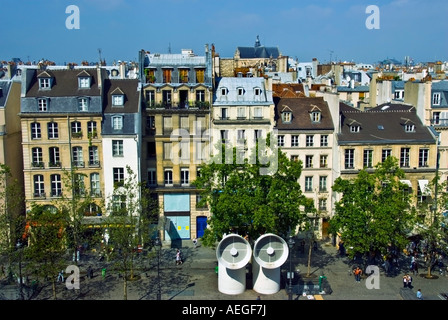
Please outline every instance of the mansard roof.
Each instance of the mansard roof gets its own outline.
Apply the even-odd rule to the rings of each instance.
[[[104,82],[104,113],[137,113],[139,110],[139,102],[140,104],[138,88],[139,79],[105,79]],[[112,95],[124,95],[124,105],[119,107],[112,107]]]

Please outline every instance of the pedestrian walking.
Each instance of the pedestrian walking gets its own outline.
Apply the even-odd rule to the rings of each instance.
[[[194,248],[198,247],[197,246],[197,238],[195,238],[191,241],[193,241]]]
[[[412,281],[413,281],[412,277],[408,274],[407,275],[407,287],[411,289],[413,288],[412,285]]]
[[[406,274],[403,276],[403,288],[407,288],[408,286],[408,278]]]
[[[64,272],[65,271],[61,270],[58,275],[57,282],[64,282]]]
[[[181,252],[178,248],[177,250],[176,255],[176,265],[180,265],[184,262],[182,262]]]
[[[416,295],[417,299],[422,300],[423,300],[423,296],[421,290],[422,289],[418,289]]]
[[[354,270],[355,280],[355,281],[359,283],[361,279],[362,270],[361,270],[359,266]]]
[[[93,277],[93,270],[91,266],[89,266],[87,270],[87,277],[90,279],[94,278]]]

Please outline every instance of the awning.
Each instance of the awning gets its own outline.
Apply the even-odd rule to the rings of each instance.
[[[410,180],[400,180],[400,182],[407,185],[411,188],[412,188],[412,184]]]
[[[429,181],[430,180],[418,180],[419,187],[421,192],[423,196],[431,195],[431,193],[428,187]]]

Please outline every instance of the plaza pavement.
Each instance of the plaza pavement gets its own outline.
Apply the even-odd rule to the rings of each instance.
[[[402,277],[408,270],[409,258],[403,255],[400,261],[402,268],[395,275],[387,276],[381,267],[377,288],[369,289],[366,285],[367,280],[365,275],[359,284],[348,271],[352,265],[347,258],[338,256],[336,248],[328,243],[319,243],[317,250],[313,250],[309,272],[310,276],[304,280],[317,283],[319,276],[326,276],[327,285],[322,286],[323,292],[310,291],[304,296],[302,291],[307,291],[307,287],[299,286],[293,282],[295,293],[291,296],[292,300],[414,300],[417,289],[421,289],[425,300],[446,300],[442,295],[448,293],[448,277],[433,271],[437,279],[427,279],[418,274],[413,276],[413,289],[403,289]],[[282,278],[280,290],[276,293],[267,295],[258,293],[251,288],[250,277],[247,282],[248,289],[238,295],[229,295],[220,292],[218,286],[218,276],[215,271],[217,264],[215,249],[205,247],[200,244],[195,249],[191,241],[185,240],[175,244],[165,243],[161,251],[159,268],[161,300],[194,300],[198,301],[215,300],[241,301],[256,300],[258,295],[263,300],[289,300],[285,279],[286,272],[289,271],[289,259],[284,263],[281,269]],[[57,295],[59,300],[124,300],[123,280],[105,261],[100,261],[94,256],[84,255],[79,266],[82,276],[79,290],[68,290],[62,282],[57,285]],[[157,255],[153,258],[144,260],[144,267],[137,271],[138,280],[128,282],[127,300],[156,300],[159,289],[157,261]],[[297,275],[303,278],[308,274],[308,247],[302,254],[296,246],[292,251],[292,265]],[[51,286],[49,284],[31,298],[34,300],[51,300]],[[181,248],[185,259],[184,264],[177,266],[175,262],[175,252],[177,247]],[[85,277],[85,271],[89,265],[94,268],[94,276],[91,280]],[[104,278],[101,273],[103,267],[107,270]],[[420,272],[426,274],[426,270],[420,267]]]

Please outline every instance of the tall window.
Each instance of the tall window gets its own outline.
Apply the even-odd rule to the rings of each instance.
[[[71,129],[72,137],[77,138],[78,138],[82,137],[81,122],[77,121],[75,121],[71,123]]]
[[[91,195],[95,197],[97,197],[101,196],[100,177],[99,173],[92,173],[90,176],[90,185]]]
[[[61,176],[58,174],[54,174],[50,176],[51,182],[51,196],[54,197],[60,197],[62,194],[62,187]]]
[[[315,111],[311,113],[311,121],[314,122],[320,122],[321,118],[321,112]]]
[[[123,126],[123,117],[121,116],[116,116],[112,117],[112,124],[113,130],[122,130]]]
[[[321,139],[320,144],[321,147],[328,147],[328,135],[321,135]]]
[[[43,165],[43,159],[42,148],[38,147],[34,147],[36,148],[32,148],[32,165],[35,167],[39,167],[42,163]]]
[[[299,147],[299,136],[297,135],[292,135],[291,138],[291,147]]]
[[[313,156],[311,155],[307,155],[305,158],[305,167],[308,168],[312,168],[313,166]]]
[[[328,166],[328,156],[326,155],[320,155],[320,168],[327,168]]]
[[[189,170],[188,168],[181,168],[181,185],[184,186],[189,186],[190,183]]]
[[[312,191],[313,191],[313,177],[311,176],[306,176],[305,179],[305,191],[309,192]]]
[[[48,111],[48,99],[44,98],[39,98],[38,101],[38,109],[40,112],[44,112]]]
[[[112,95],[112,106],[124,106],[124,95]]]
[[[319,191],[323,192],[327,191],[327,177],[325,176],[320,176],[319,179]]]
[[[149,91],[145,91],[145,96],[147,104],[148,107],[152,107],[155,106],[155,91],[153,90],[147,90]]]
[[[44,179],[43,175],[34,175],[33,179],[34,183],[34,196],[37,197],[45,197]]]
[[[327,199],[325,198],[320,198],[319,201],[319,210],[323,211],[327,210]]]
[[[345,152],[345,169],[354,169],[354,149],[346,149]]]
[[[439,112],[434,112],[433,115],[432,124],[435,125],[439,125],[440,123],[440,117],[441,113]]]
[[[282,119],[282,121],[285,123],[290,123],[292,120],[292,113],[290,112],[283,112],[281,113]]]
[[[433,105],[440,105],[440,101],[441,95],[440,93],[433,93],[433,97],[432,101]]]
[[[224,120],[228,119],[228,109],[226,108],[221,108],[221,119]]]
[[[85,89],[86,88],[90,88],[90,77],[78,77],[78,82],[79,88]]]
[[[112,156],[115,157],[122,157],[124,156],[123,145],[123,140],[112,140]]]
[[[79,167],[84,167],[83,154],[82,147],[78,146],[76,146],[72,148],[73,164],[74,166]]]
[[[423,148],[422,147],[419,151],[419,167],[428,167],[429,149]]]
[[[382,162],[385,162],[388,157],[392,156],[392,150],[390,149],[383,149],[382,152]]]
[[[98,147],[96,146],[89,146],[89,166],[99,166],[100,162],[99,163],[99,158]]]
[[[157,185],[157,181],[156,170],[155,168],[150,168],[152,169],[148,169],[148,176],[147,174],[148,180],[148,185],[151,186],[155,186]]]
[[[88,111],[89,103],[89,102],[88,98],[79,98],[78,103],[78,110],[81,111]]]
[[[204,83],[205,79],[205,69],[196,69],[196,82],[199,83]]]
[[[172,142],[164,142],[163,144],[164,160],[173,160]]]
[[[373,164],[373,150],[364,150],[364,154],[363,163],[364,168],[372,168]]]
[[[50,89],[51,85],[50,82],[50,78],[39,78],[39,88],[42,89]]]
[[[400,157],[400,167],[406,167],[404,168],[410,167],[410,148],[401,148]]]
[[[165,68],[167,69],[163,69],[163,82],[166,83],[171,83],[172,70],[169,68]]]
[[[52,167],[56,166],[60,166],[60,152],[58,147],[50,147],[49,150],[49,160],[50,164],[48,164]]]
[[[283,135],[279,135],[278,138],[278,146],[280,147],[284,147],[285,143],[285,136]]]
[[[32,122],[34,123],[31,123],[31,139],[41,139],[41,127],[40,123],[36,122]]]
[[[49,122],[47,126],[48,126],[48,139],[58,139],[58,123],[54,122]]]
[[[254,119],[262,119],[263,117],[263,111],[261,107],[255,107],[254,110]]]
[[[313,147],[314,145],[314,136],[312,135],[307,135],[306,138],[306,147]]]
[[[166,135],[170,135],[172,132],[173,128],[172,121],[172,117],[170,116],[167,116],[163,117],[163,134]]]
[[[189,69],[179,69],[179,82],[182,83],[188,83],[189,79],[188,75],[189,71]]]
[[[205,90],[196,90],[196,101],[204,102],[205,100]]]
[[[173,173],[172,169],[165,169],[164,174],[164,182],[165,186],[172,186],[173,184]]]
[[[124,168],[120,167],[115,167],[117,168],[113,168],[113,180],[115,185],[118,186],[122,185],[122,184],[124,181]]]
[[[87,131],[89,139],[96,138],[97,138],[97,125],[96,121],[89,121],[87,124]]]

